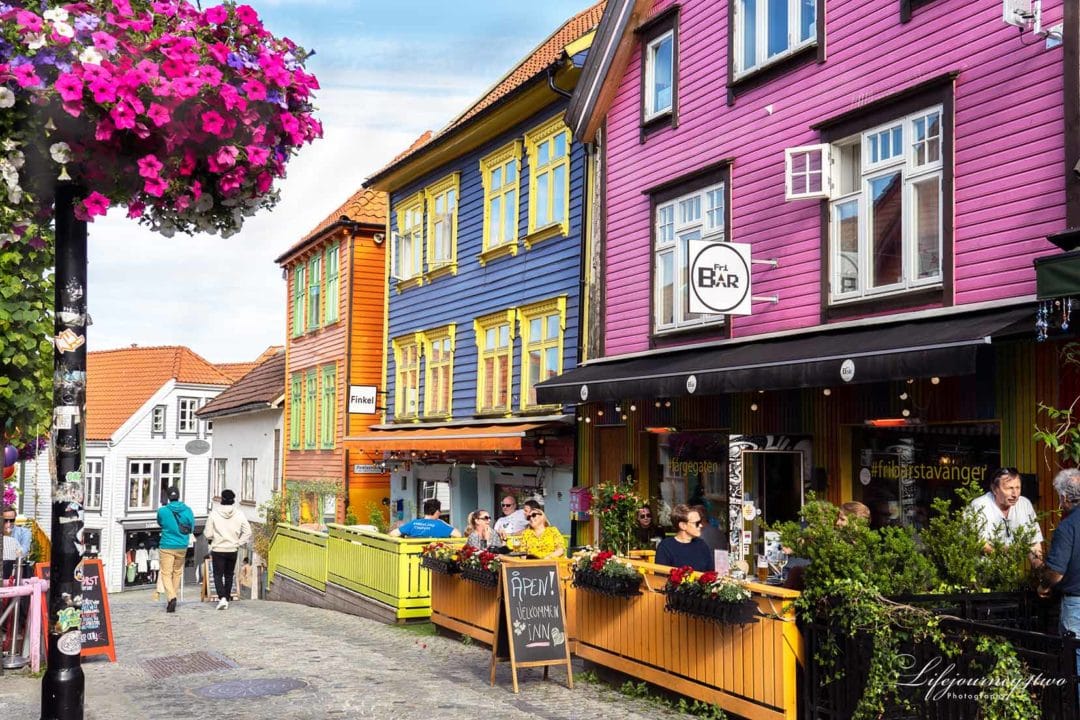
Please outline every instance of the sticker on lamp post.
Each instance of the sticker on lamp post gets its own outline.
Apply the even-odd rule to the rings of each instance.
[[[689,309],[691,313],[712,314],[751,315],[751,253],[749,244],[738,243],[691,241],[687,244],[689,250],[691,291],[689,301]]]

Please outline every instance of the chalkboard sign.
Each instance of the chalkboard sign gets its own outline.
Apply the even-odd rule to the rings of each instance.
[[[77,572],[81,571],[82,595],[80,626],[82,645],[81,653],[83,657],[102,654],[107,655],[111,662],[116,662],[114,642],[102,561],[98,559],[83,559]],[[49,563],[38,563],[35,568],[36,577],[49,579]],[[50,619],[46,601],[42,603],[43,626],[48,634]]]
[[[566,664],[569,688],[573,687],[568,639],[566,629],[562,587],[558,563],[541,561],[504,561],[501,568],[500,594],[503,601],[500,605],[500,617],[496,627],[495,640],[492,647],[491,680],[494,685],[495,666],[498,659],[510,659],[514,691],[518,692],[517,667],[544,666],[547,678],[547,665]]]

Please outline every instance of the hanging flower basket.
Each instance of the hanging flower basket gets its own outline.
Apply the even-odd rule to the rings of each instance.
[[[733,602],[716,599],[710,596],[675,590],[666,593],[665,611],[706,619],[721,624],[734,624],[743,625],[757,622],[758,610],[757,603],[751,599]]]
[[[611,597],[628,598],[640,595],[641,576],[633,577],[625,577],[609,575],[590,569],[574,569],[573,586],[595,593]]]
[[[495,588],[498,584],[498,575],[496,572],[474,567],[463,567],[459,575],[464,579],[488,587]]]
[[[445,575],[451,575],[460,572],[461,569],[457,562],[451,560],[441,559],[427,555],[423,555],[421,559],[421,566],[433,572]]]

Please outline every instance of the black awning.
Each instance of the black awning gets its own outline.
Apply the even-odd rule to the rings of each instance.
[[[1028,329],[1035,309],[1024,307],[985,313],[956,315],[931,319],[820,332],[783,339],[720,344],[712,347],[673,351],[589,364],[537,385],[537,401],[542,404],[696,395],[714,395],[737,392],[834,386],[933,376],[955,376],[975,373],[977,347],[989,344],[991,337],[1015,332],[1016,326]]]
[[[1034,261],[1036,276],[1037,297],[1041,300],[1080,295],[1080,250],[1066,253],[1039,258]]]

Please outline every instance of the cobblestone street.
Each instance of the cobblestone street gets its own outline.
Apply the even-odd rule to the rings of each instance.
[[[211,603],[185,602],[170,616],[145,593],[133,592],[111,597],[118,663],[99,658],[85,660],[87,719],[207,717],[223,720],[246,718],[274,719],[375,718],[416,720],[496,717],[500,720],[606,718],[623,720],[688,717],[641,700],[630,699],[606,686],[577,681],[574,691],[565,687],[565,672],[553,667],[546,683],[539,669],[520,669],[521,694],[513,694],[508,663],[500,664],[495,688],[488,684],[489,651],[482,646],[385,625],[349,615],[287,603],[262,601],[237,602],[221,613]],[[0,679],[0,716],[27,719],[40,717],[40,679],[10,672]]]

